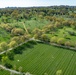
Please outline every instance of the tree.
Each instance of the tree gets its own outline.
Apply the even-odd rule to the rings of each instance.
[[[65,39],[64,38],[60,38],[57,40],[57,44],[63,45],[65,43]]]
[[[13,35],[20,36],[18,35],[23,35],[24,34],[24,30],[20,28],[14,28],[11,30],[11,34]]]
[[[36,34],[34,36],[35,39],[38,39],[39,36]]]
[[[46,26],[44,27],[43,27],[42,31],[45,33],[49,33],[48,27]]]
[[[37,28],[36,27],[33,31],[34,37],[36,37],[36,39],[40,39],[40,38],[43,33],[43,31]]]
[[[70,41],[66,41],[65,44],[65,46],[71,46],[71,42]]]
[[[8,44],[9,48],[13,48],[13,47],[17,46],[17,42],[16,41],[12,41]]]
[[[4,51],[3,50],[1,46],[0,48],[0,52]]]
[[[55,22],[55,27],[57,28],[61,28],[63,26],[59,23],[61,22]]]
[[[11,38],[11,41],[15,41],[17,44],[21,43],[20,38],[20,36],[13,36],[15,37]]]
[[[50,42],[55,43],[57,43],[57,39],[59,39],[55,36],[53,36],[50,41]]]
[[[12,65],[9,63],[5,63],[4,67],[5,65],[6,67],[7,68],[12,68]]]
[[[50,31],[54,31],[55,30],[54,25],[50,24],[49,26],[48,24],[48,30]]]
[[[32,32],[33,34],[37,34],[40,30],[41,29],[35,28]]]
[[[12,18],[16,19],[17,21],[19,16],[19,11],[18,10],[14,10],[11,14]]]
[[[41,40],[45,42],[49,42],[49,38],[46,34],[42,34],[41,36]]]
[[[0,46],[3,50],[7,50],[8,48],[8,44],[6,42],[2,42],[1,44],[0,42]]]
[[[14,60],[14,53],[13,52],[9,52],[8,54],[7,52],[7,55],[10,60]]]
[[[3,56],[1,60],[3,63],[7,61],[6,60],[9,58],[7,56]]]
[[[24,40],[27,40],[31,38],[31,35],[29,34],[24,34],[23,36]]]
[[[6,30],[6,31],[11,32],[12,28],[12,27],[7,24],[2,24],[2,26],[1,27]]]

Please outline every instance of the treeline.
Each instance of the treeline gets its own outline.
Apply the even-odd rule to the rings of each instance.
[[[21,21],[23,19],[28,19],[35,18],[33,19],[37,20],[37,18],[43,19],[43,18],[47,19],[56,15],[63,16],[61,15],[65,15],[65,17],[74,18],[76,18],[76,10],[75,12],[76,8],[76,7],[72,6],[52,6],[50,7],[37,7],[23,8],[4,8],[0,9],[0,15],[1,19],[0,17],[0,22],[8,23],[16,21]]]

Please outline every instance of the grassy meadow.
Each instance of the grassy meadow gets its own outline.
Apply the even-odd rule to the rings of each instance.
[[[76,52],[72,51],[67,49],[59,48],[45,44],[36,44],[38,45],[34,45],[34,46],[31,50],[31,48],[24,49],[26,50],[22,53],[24,54],[19,54],[15,55],[15,60],[13,61],[8,60],[8,62],[12,64],[12,65],[16,65],[17,69],[18,68],[21,66],[22,66],[22,70],[25,72],[30,72],[31,74],[38,75],[46,75],[44,74],[51,75],[56,75],[56,73],[59,69],[60,70],[62,71],[62,75],[75,75],[76,73],[76,68],[75,70],[76,64]]]

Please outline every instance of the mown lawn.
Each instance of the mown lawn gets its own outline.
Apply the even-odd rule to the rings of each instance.
[[[0,75],[12,75],[11,72],[4,70],[0,70]],[[16,75],[20,75],[18,74],[13,74]]]
[[[52,46],[44,44],[38,44],[33,46],[35,47],[33,48],[28,48],[23,52],[24,53],[20,55],[20,54],[15,55],[15,60],[13,61],[7,61],[13,65],[16,65],[17,67],[17,68],[21,66],[23,67],[23,71],[25,72],[29,72],[35,75],[44,75],[44,73],[47,73],[49,75],[56,75],[56,73],[58,70],[62,70],[62,75],[76,75],[76,52],[74,51],[65,49],[59,48]]]
[[[0,70],[0,75],[10,75],[10,72],[4,70]]]

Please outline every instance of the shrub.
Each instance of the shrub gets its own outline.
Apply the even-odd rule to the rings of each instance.
[[[14,60],[14,54],[15,53],[11,52],[7,54],[9,59],[12,60]]]
[[[29,43],[34,44],[34,45],[38,43],[37,42],[32,40],[30,41],[29,42]]]
[[[63,45],[64,45],[65,39],[63,38],[59,38],[57,41],[58,44]]]
[[[6,63],[3,65],[7,68],[12,68],[12,65],[10,63]]]

